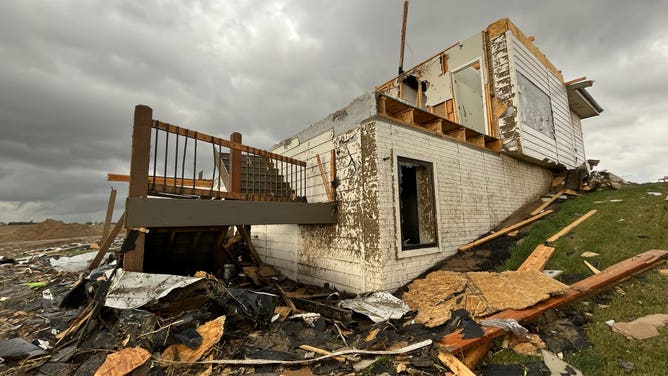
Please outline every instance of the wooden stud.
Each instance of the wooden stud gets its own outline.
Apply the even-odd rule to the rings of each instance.
[[[320,154],[316,154],[316,161],[318,166],[322,181],[328,201],[334,201],[333,194],[331,190],[331,186],[330,183],[328,183],[325,171],[319,155]]]
[[[330,152],[330,190],[332,194],[332,201],[336,201],[336,153],[334,148]]]
[[[456,357],[450,353],[446,352],[438,352],[438,359],[452,371],[453,371],[456,376],[475,376],[475,373],[474,373]]]
[[[237,230],[242,237],[243,240],[247,245],[252,257],[258,265],[258,267],[263,267],[264,263],[259,256],[252,242],[250,235],[246,229],[243,225],[236,225]]]
[[[448,72],[448,58],[447,54],[443,53],[441,53],[440,56],[441,70],[441,74],[446,74],[444,73]]]
[[[564,194],[564,193],[563,189],[553,195],[551,198],[544,202],[531,212],[530,211],[530,215],[535,215],[539,213]]]
[[[92,270],[98,267],[104,256],[109,249],[116,237],[120,232],[124,225],[125,219],[125,211],[118,220],[113,228],[104,241],[101,245],[96,255],[89,265],[87,270]],[[140,232],[139,235],[144,234]]]
[[[596,210],[592,210],[587,213],[583,215],[579,218],[546,240],[547,243],[551,243],[555,241],[566,234],[578,225],[590,217],[598,211]]]
[[[451,121],[455,122],[457,121],[457,117],[454,104],[454,99],[449,99],[445,101],[446,111],[446,118]]]
[[[433,132],[438,134],[443,135],[443,119],[435,119],[435,120],[422,124],[423,127]]]
[[[115,203],[116,196],[117,192],[116,190],[112,188],[110,194],[106,213],[105,217],[105,221],[103,227],[102,238],[101,236],[100,244],[102,244],[106,239],[109,233],[110,226],[113,214]],[[129,180],[129,174],[128,176],[128,182]]]
[[[386,113],[386,97],[381,95],[382,96],[378,96],[377,101],[377,112],[382,115],[385,115]]]
[[[509,226],[497,231],[494,233],[470,243],[463,246],[459,247],[459,251],[466,251],[474,247],[506,234],[514,230],[522,227],[543,217],[553,212],[552,210],[547,210],[537,215],[532,217],[531,217],[513,225]]]

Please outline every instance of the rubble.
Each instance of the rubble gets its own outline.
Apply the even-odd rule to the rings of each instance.
[[[617,190],[622,188],[623,186],[632,184],[634,184],[621,178],[613,173],[606,170],[600,171],[592,171],[587,182],[587,187],[591,190],[610,189]]]

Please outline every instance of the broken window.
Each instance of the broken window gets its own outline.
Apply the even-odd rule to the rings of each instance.
[[[519,90],[520,112],[521,123],[530,127],[540,132],[546,136],[553,139],[555,138],[555,133],[553,121],[551,101],[549,96],[537,86],[522,74],[518,72],[517,78]]]
[[[402,249],[406,250],[429,247],[437,245],[437,233],[434,190],[433,167],[432,163],[402,157],[398,157],[399,206]]]

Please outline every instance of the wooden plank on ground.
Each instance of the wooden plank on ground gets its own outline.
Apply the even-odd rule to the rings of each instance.
[[[547,210],[537,215],[524,220],[518,223],[504,228],[494,233],[470,243],[460,247],[458,251],[466,251],[474,247],[506,234],[524,226],[541,218],[553,212],[553,210]]]
[[[592,265],[592,264],[585,260],[583,260],[584,264],[589,268],[592,273],[597,274],[601,273],[599,272],[601,271]]]
[[[452,371],[453,371],[456,376],[475,376],[475,373],[474,373],[456,357],[450,353],[446,352],[439,352],[438,359]]]
[[[544,202],[530,213],[531,216],[535,215],[539,213],[546,208],[560,197],[565,192],[562,190],[553,195],[551,198]]]
[[[551,247],[540,244],[534,250],[524,262],[516,271],[520,271],[533,270],[542,271],[549,260],[555,249],[554,247]]]
[[[506,310],[490,316],[489,319],[514,319],[520,322],[526,321],[536,318],[546,311],[591,295],[602,289],[609,287],[635,274],[651,269],[668,257],[668,250],[651,250],[629,258],[611,266],[599,273],[575,283],[561,295],[550,298],[531,307],[520,310]],[[503,328],[489,327],[482,327],[484,333],[482,337],[463,339],[461,330],[447,335],[439,342],[448,352],[464,351],[504,334]]]
[[[590,217],[598,211],[596,210],[591,210],[561,230],[546,240],[547,243],[551,243],[555,241],[566,234],[578,225]]]

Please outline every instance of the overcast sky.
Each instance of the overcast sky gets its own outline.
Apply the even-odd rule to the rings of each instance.
[[[266,148],[346,105],[354,98],[393,77],[397,71],[402,0],[350,1],[65,1],[4,0],[0,2],[0,180],[0,221],[59,219],[67,221],[102,221],[110,187],[118,188],[117,216],[122,208],[127,184],[106,182],[107,172],[127,173],[129,169],[132,115],[135,104],[146,104],[154,108],[154,118],[226,138],[233,130],[242,132],[245,144]],[[409,12],[405,64],[408,68],[457,41],[479,32],[498,18],[509,17],[528,35],[535,35],[537,45],[563,73],[566,80],[584,76],[597,82],[589,91],[605,109],[604,115],[583,121],[587,158],[602,159],[600,166],[634,182],[654,181],[668,172],[668,1],[509,1],[499,2],[411,0]]]

